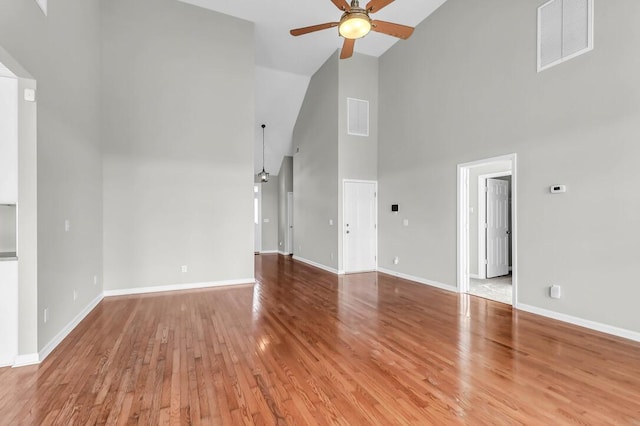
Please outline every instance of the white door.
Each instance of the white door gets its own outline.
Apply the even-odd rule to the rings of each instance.
[[[254,236],[255,234],[254,241],[255,243],[254,252],[258,254],[261,250],[261,186],[257,184],[254,187]]]
[[[376,269],[377,234],[376,213],[376,182],[344,182],[344,245],[344,269],[346,273],[372,271]]]
[[[486,278],[492,278],[509,274],[509,229],[508,225],[509,203],[509,182],[497,179],[487,179],[486,206],[486,217],[487,221],[486,232],[486,252],[487,256],[486,273]]]
[[[286,237],[287,245],[285,248],[285,252],[288,254],[293,254],[293,192],[287,192],[287,233]]]

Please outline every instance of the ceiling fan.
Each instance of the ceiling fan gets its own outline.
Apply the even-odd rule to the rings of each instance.
[[[352,0],[350,5],[346,0],[331,0],[338,8],[344,12],[339,22],[332,22],[306,27],[290,30],[291,35],[297,36],[334,27],[338,27],[339,35],[345,39],[340,56],[341,60],[352,56],[356,39],[362,38],[371,31],[377,32],[403,39],[409,38],[414,31],[413,27],[377,20],[372,20],[369,15],[380,10],[395,0],[372,0],[367,4],[365,8],[361,8],[358,0]]]

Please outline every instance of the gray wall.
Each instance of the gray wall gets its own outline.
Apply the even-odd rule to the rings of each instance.
[[[262,191],[262,237],[261,241],[262,245],[262,252],[277,251],[278,241],[278,190],[279,186],[278,177],[272,175],[267,183],[261,183]]]
[[[337,232],[339,236],[338,259],[338,269],[343,270],[343,240],[344,236],[343,221],[343,181],[347,179],[368,180],[377,181],[378,152],[378,58],[356,53],[349,59],[339,61],[339,106],[338,110],[339,122],[339,163],[338,222]],[[369,136],[356,136],[348,134],[347,111],[347,98],[354,98],[369,101]]]
[[[36,79],[38,84],[37,123],[38,140],[37,169],[29,169],[35,162],[21,163],[20,182],[35,191],[35,183],[30,181],[37,175],[37,203],[20,190],[19,203],[27,212],[21,212],[21,229],[33,236],[31,229],[23,229],[22,218],[37,219],[37,255],[29,252],[36,244],[21,245],[20,276],[20,354],[32,353],[42,348],[102,292],[102,284],[93,285],[93,275],[102,276],[102,184],[100,148],[100,25],[98,0],[71,0],[51,3],[48,17],[44,16],[34,1],[5,0],[0,3],[0,42],[9,54]],[[32,302],[24,297],[36,297],[29,287],[36,279],[36,267],[22,268],[37,258],[37,343],[33,344],[35,310]],[[42,316],[45,306],[50,309],[50,321],[44,325]],[[71,230],[64,232],[64,220],[70,220]],[[29,290],[23,291],[23,280],[27,277]],[[78,301],[73,301],[73,290],[78,290]],[[33,108],[21,103],[21,112]],[[31,146],[25,152],[21,146],[21,154],[31,153]],[[21,128],[23,134],[34,130]]]
[[[285,156],[283,159],[278,176],[278,250],[284,253],[286,248],[286,241],[288,234],[288,220],[287,216],[288,212],[287,201],[287,193],[293,192],[293,157]]]
[[[300,149],[294,156],[294,252],[296,256],[333,268],[337,269],[338,234],[336,230],[338,211],[338,134],[339,118],[337,113],[339,89],[338,80],[338,55],[336,51],[325,63],[311,79],[293,134],[294,151]],[[329,225],[329,220],[333,220],[333,226]]]
[[[380,214],[380,263],[382,267],[452,285],[456,283],[456,164],[514,152],[518,154],[517,186],[518,204],[518,302],[640,332],[640,320],[636,312],[640,289],[634,282],[640,231],[640,200],[637,196],[640,122],[640,63],[637,52],[640,47],[640,2],[629,0],[598,3],[595,9],[595,50],[541,73],[536,73],[536,9],[542,1],[487,0],[480,2],[450,0],[418,27],[412,39],[397,44],[380,59],[380,128],[379,171],[381,206],[399,202],[412,226],[402,229],[390,214]],[[552,284],[563,285],[563,299],[549,299],[547,288]],[[548,189],[551,184],[567,184],[569,193],[551,196]],[[401,264],[394,266],[391,259],[399,253]]]
[[[103,51],[102,93],[103,97],[104,198],[104,261],[106,290],[177,284],[251,279],[254,275],[252,198],[253,188],[254,90],[254,45],[253,24],[171,0],[102,1]],[[188,273],[181,273],[181,265],[188,265]]]

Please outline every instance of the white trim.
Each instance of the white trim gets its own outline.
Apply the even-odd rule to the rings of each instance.
[[[421,284],[426,285],[437,288],[443,290],[453,292],[458,292],[457,288],[454,286],[442,283],[432,280],[425,279],[398,272],[383,268],[378,267],[378,272],[415,282]]]
[[[512,176],[512,170],[504,171],[479,175],[477,185],[478,195],[478,233],[477,237],[478,245],[477,249],[478,259],[478,275],[479,279],[486,279],[486,235],[485,227],[486,219],[486,193],[485,189],[487,185],[486,179],[490,178]],[[509,189],[509,196],[511,199],[511,186]],[[509,204],[510,214],[512,208],[511,204]]]
[[[247,285],[251,285],[255,284],[255,278],[246,278],[244,279],[230,280],[210,282],[177,284],[161,286],[141,287],[125,289],[107,290],[104,291],[104,296],[109,297],[142,294],[161,292],[199,289],[224,286]]]
[[[277,251],[277,253],[281,255],[286,256],[290,255],[291,253],[281,251]]]
[[[43,348],[38,352],[39,362],[44,361],[47,357],[79,324],[103,299],[103,294],[101,293],[93,300],[74,318]]]
[[[277,254],[280,252],[277,250],[268,250],[264,251],[261,251],[260,254]]]
[[[30,353],[32,354],[19,355],[16,357],[13,366],[14,368],[21,367],[38,364],[40,363],[39,357],[38,353]]]
[[[379,220],[378,213],[378,181],[370,180],[348,179],[343,179],[342,186],[342,226],[344,228],[346,211],[345,204],[346,206],[346,193],[345,188],[347,183],[355,183],[374,184],[374,188],[375,207],[374,211],[375,229],[374,239],[375,255],[375,272],[378,268],[378,224]],[[339,271],[338,274],[353,273],[357,273],[357,271],[346,271],[345,265],[347,264],[346,259],[348,255],[347,251],[345,247],[344,229],[341,234],[342,240],[342,265],[345,270],[343,271]]]
[[[319,263],[294,255],[293,259],[312,266],[326,271],[335,274],[339,275],[341,273],[337,269],[329,267],[330,266],[323,265]]]
[[[550,0],[538,7],[537,14],[537,72],[539,73],[550,68],[565,62],[576,57],[593,50],[594,46],[594,0],[588,0],[588,11],[589,15],[588,32],[588,36],[589,38],[587,47],[566,57],[564,56],[557,60],[544,66],[541,66],[541,44],[542,38],[541,23],[541,17],[542,9],[551,3],[558,0]],[[563,20],[564,18],[564,8],[563,10]]]
[[[541,308],[525,304],[517,304],[516,308],[523,311],[539,315],[556,320],[587,328],[593,330],[639,342],[640,342],[640,332],[638,332],[593,321]]]
[[[469,284],[469,169],[498,162],[511,161],[512,185],[511,190],[512,202],[511,206],[512,218],[511,228],[512,234],[512,286],[513,290],[512,299],[514,308],[517,303],[518,288],[517,269],[518,254],[517,249],[518,224],[517,191],[517,154],[516,153],[461,164],[457,166],[457,236],[457,291],[461,293],[468,292]]]
[[[475,274],[469,273],[469,278],[478,279],[484,279],[482,278],[477,274]]]

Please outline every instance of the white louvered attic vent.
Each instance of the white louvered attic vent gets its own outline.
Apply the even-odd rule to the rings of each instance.
[[[537,67],[539,72],[592,50],[593,46],[593,0],[551,0],[538,8],[538,54]]]
[[[347,119],[348,123],[348,135],[365,136],[369,136],[369,101],[351,98],[347,98],[348,108],[348,115]]]

